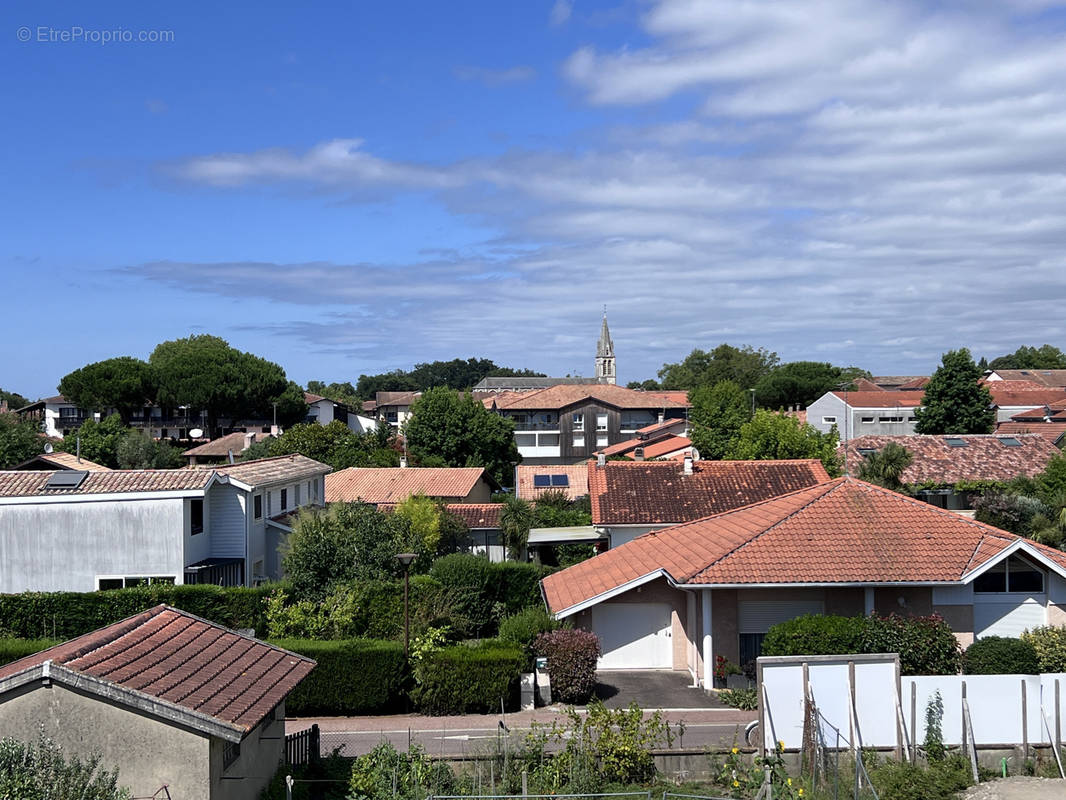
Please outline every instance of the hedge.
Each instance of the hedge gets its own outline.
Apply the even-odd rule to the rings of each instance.
[[[59,643],[58,641],[45,639],[0,638],[0,666],[13,662],[51,647]]]
[[[513,644],[520,647],[526,656],[526,664],[524,668],[528,671],[532,671],[534,655],[533,646],[535,641],[540,634],[558,629],[561,625],[541,606],[533,606],[503,619],[499,622],[499,639]]]
[[[66,640],[97,629],[163,603],[176,607],[226,627],[238,629],[255,629],[258,634],[266,631],[264,598],[279,585],[250,588],[203,585],[155,585],[95,592],[29,592],[18,594],[0,594],[0,635],[29,639],[43,637]]]
[[[407,680],[402,642],[357,639],[341,641],[322,641],[301,639],[271,640],[273,645],[316,659],[317,666],[286,699],[286,713],[291,716],[328,715],[354,715],[384,713],[403,710]]]
[[[1066,672],[1066,627],[1042,626],[1022,634],[1022,640],[1029,642],[1034,647],[1037,657],[1041,673],[1057,673]]]
[[[459,614],[470,621],[472,635],[486,636],[495,634],[499,618],[504,615],[516,613],[531,606],[542,604],[539,581],[554,570],[535,564],[511,562],[494,563],[481,556],[466,554],[453,554],[437,559],[429,574],[447,590]]]
[[[460,645],[446,648],[426,655],[414,668],[415,687],[412,696],[419,709],[427,714],[444,715],[471,713],[488,713],[500,710],[501,700],[507,709],[517,708],[519,678],[526,658],[519,647],[496,640],[485,640],[475,645]]]
[[[988,636],[977,640],[967,648],[963,656],[963,673],[968,674],[1038,674],[1040,669],[1036,650],[1031,642],[1019,639],[995,636]]]
[[[907,617],[893,614],[888,616],[850,617],[807,615],[770,627],[763,642],[762,656],[800,655],[828,655],[897,652],[900,657],[901,673],[907,675],[958,674],[962,654],[958,642],[950,628],[938,615]]]

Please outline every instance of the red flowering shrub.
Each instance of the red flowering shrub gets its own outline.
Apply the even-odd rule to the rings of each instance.
[[[596,665],[601,652],[598,636],[590,632],[574,629],[563,629],[540,634],[535,641],[534,647],[536,654],[547,658],[547,666],[553,698],[565,703],[584,703],[591,697],[596,683]]]

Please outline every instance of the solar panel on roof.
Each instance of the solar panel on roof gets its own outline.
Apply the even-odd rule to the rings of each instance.
[[[534,488],[546,488],[552,486],[550,475],[534,475]]]
[[[46,483],[44,488],[49,489],[70,489],[77,488],[88,475],[88,471],[64,470],[53,472]]]
[[[960,438],[947,437],[949,438],[945,438],[945,442],[952,447],[967,447],[967,442]]]
[[[863,458],[870,456],[878,451],[874,448],[859,448],[858,452]]]
[[[998,441],[1004,446],[1011,447],[1021,447],[1021,442],[1017,439],[1013,437],[998,437]]]
[[[550,476],[550,484],[554,487],[569,487],[569,479],[567,474],[554,474]]]

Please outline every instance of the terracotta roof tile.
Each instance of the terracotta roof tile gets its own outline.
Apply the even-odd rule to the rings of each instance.
[[[313,669],[315,661],[242,635],[179,610],[162,605],[0,668],[0,680],[49,661],[70,671],[93,677],[122,689],[140,692],[188,711],[205,715],[247,734]]]
[[[1066,387],[1066,369],[1041,370],[1032,369],[1028,370],[994,370],[1005,381],[1019,380],[1036,383],[1042,386],[1055,387]]]
[[[997,424],[996,434],[1023,434],[1028,433],[1039,434],[1052,443],[1056,445],[1060,444],[1066,434],[1066,422],[1003,422]]]
[[[833,391],[834,395],[847,402],[851,408],[883,408],[887,409],[898,408],[912,408],[920,406],[924,395],[924,391],[857,391],[853,392]]]
[[[81,495],[170,491],[192,491],[205,489],[212,477],[209,471],[183,469],[179,470],[124,470],[90,471],[77,488],[61,489],[47,488],[48,481],[55,475],[56,471],[16,471],[0,472],[0,497]]]
[[[55,451],[51,453],[43,453],[19,465],[14,469],[25,469],[27,465],[42,463],[53,466],[58,469],[71,470],[98,471],[111,471],[108,467],[90,461],[84,458],[78,458],[75,454],[59,451]]]
[[[683,409],[689,406],[685,393],[666,393],[644,392],[609,384],[584,384],[580,385],[558,385],[545,389],[496,395],[490,402],[500,409],[515,410],[561,409],[591,398],[614,407],[625,409]]]
[[[461,503],[459,504],[447,504],[445,507],[447,511],[461,518],[470,529],[500,529],[500,517],[503,507],[503,503]]]
[[[593,599],[628,582],[663,569],[677,583],[711,584],[875,583],[956,582],[1021,538],[922,502],[851,478],[842,478],[711,517],[645,534],[612,550],[545,578],[541,583],[550,609],[556,613]],[[1066,553],[1027,541],[1027,545],[1066,568]]]
[[[262,441],[264,437],[254,434],[247,434],[243,432],[234,432],[194,447],[183,452],[182,456],[217,457],[226,457],[231,449],[236,456],[246,449],[245,444],[247,435],[252,435],[252,441]]]
[[[997,389],[997,383],[989,383],[988,387],[992,395],[994,403],[1001,407],[1012,407],[1031,408],[1041,405],[1066,402],[1066,388],[1050,388],[1034,390],[1013,391],[1009,389]]]
[[[534,500],[541,494],[552,489],[564,491],[570,501],[589,494],[588,473],[589,468],[587,463],[583,462],[575,465],[533,465],[519,464],[516,469],[517,484],[516,493],[519,498],[526,500]],[[536,475],[567,475],[568,485],[564,487],[537,487],[533,484]]]
[[[1021,434],[1011,437],[996,435],[963,435],[950,437],[921,435],[902,436],[870,435],[853,438],[847,444],[849,474],[857,476],[864,459],[863,451],[879,451],[892,442],[906,448],[912,455],[912,463],[903,471],[902,480],[906,483],[916,484],[923,483],[953,484],[962,481],[1008,481],[1020,476],[1034,476],[1043,471],[1048,461],[1060,452],[1053,444],[1043,437],[1033,434]],[[967,445],[959,447],[949,445],[948,439],[963,440]],[[1018,442],[1018,446],[1005,446],[1002,438],[1011,438]],[[843,444],[838,452],[843,453]]]
[[[348,502],[361,501],[374,504],[400,502],[414,494],[423,494],[429,497],[465,499],[485,476],[484,469],[479,467],[447,468],[408,467],[404,468],[362,468],[352,467],[327,475],[325,492],[326,502]]]
[[[212,466],[211,470],[247,485],[262,486],[285,481],[298,481],[306,478],[323,475],[330,472],[332,468],[328,465],[299,454],[292,454],[241,462],[231,465]]]
[[[630,524],[670,524],[697,519],[827,481],[829,477],[820,461],[814,459],[769,461],[697,461],[691,475],[683,475],[683,464],[676,461],[654,462],[609,461],[602,468],[590,463],[588,473],[593,525]]]

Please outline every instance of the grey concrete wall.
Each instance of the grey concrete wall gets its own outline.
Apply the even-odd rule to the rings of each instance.
[[[846,408],[843,400],[832,393],[827,393],[807,407],[807,422],[821,432],[829,432],[834,424],[823,421],[826,417],[835,417],[838,434],[841,441],[866,435],[914,435],[916,423],[910,419],[914,413],[913,408],[908,407],[898,408],[894,405],[892,392],[885,392],[885,407],[876,409]],[[904,420],[899,423],[881,422],[882,417],[901,416]],[[862,419],[873,417],[873,422],[863,422]]]
[[[26,591],[95,591],[97,575],[172,575],[181,581],[185,564],[183,550],[185,525],[184,498],[93,502],[41,503],[0,505],[0,592],[11,593]]]
[[[177,800],[189,798],[228,797],[227,793],[211,795],[209,739],[205,736],[107,703],[56,684],[48,687],[33,683],[0,697],[0,732],[30,743],[36,739],[40,728],[69,753],[87,756],[98,753],[104,766],[119,769],[119,784],[131,788],[133,796],[151,796],[164,784],[168,784],[171,797]]]
[[[284,706],[281,705],[276,719],[267,718],[255,729],[249,733],[241,743],[240,755],[227,769],[223,770],[224,741],[217,739],[212,740],[210,755],[210,771],[211,797],[229,800],[256,800],[277,771],[284,757]]]

